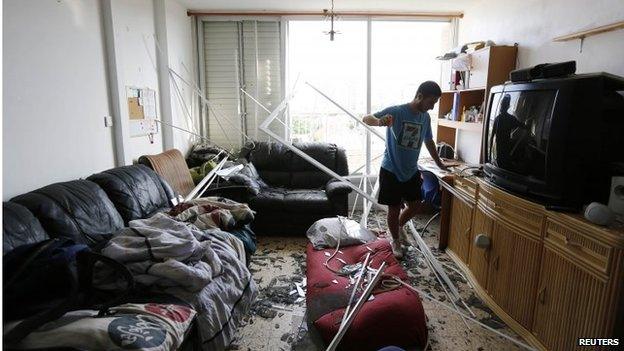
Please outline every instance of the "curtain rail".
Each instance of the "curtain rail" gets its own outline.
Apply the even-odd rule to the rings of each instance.
[[[376,12],[354,11],[335,12],[336,16],[351,17],[408,17],[431,18],[444,18],[448,19],[455,18],[463,18],[463,12]],[[326,16],[322,11],[196,11],[191,10],[187,11],[187,16]]]

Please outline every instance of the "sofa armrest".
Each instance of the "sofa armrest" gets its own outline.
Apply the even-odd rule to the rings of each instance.
[[[333,180],[328,181],[328,182],[325,188],[326,193],[329,198],[331,198],[340,195],[344,195],[349,194],[352,190],[352,188],[348,185],[341,181],[332,179]]]

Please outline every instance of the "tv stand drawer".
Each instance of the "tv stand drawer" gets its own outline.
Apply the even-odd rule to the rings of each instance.
[[[529,235],[537,239],[541,237],[542,228],[544,217],[544,208],[536,204],[509,194],[487,183],[487,182],[479,178],[478,183],[479,189],[477,202],[499,220],[523,230]]]
[[[474,201],[476,200],[477,186],[475,181],[469,178],[465,177],[455,176],[453,185],[461,194]]]
[[[594,240],[582,232],[568,225],[554,221],[548,217],[544,237],[545,243],[552,245],[558,251],[580,266],[595,270],[606,275],[609,275],[609,263],[612,252],[612,248]]]

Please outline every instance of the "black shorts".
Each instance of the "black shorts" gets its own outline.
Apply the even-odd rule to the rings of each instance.
[[[395,174],[381,167],[379,174],[379,183],[380,185],[378,199],[379,204],[394,206],[393,205],[401,205],[403,201],[409,202],[422,200],[421,189],[422,181],[420,172],[417,172],[412,178],[405,182],[400,182],[395,175]]]

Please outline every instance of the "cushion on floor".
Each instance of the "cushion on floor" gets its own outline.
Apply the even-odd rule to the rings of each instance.
[[[339,345],[339,350],[377,350],[385,346],[394,345],[403,347],[424,346],[427,338],[426,316],[419,296],[404,286],[395,290],[374,294],[374,300],[367,301],[357,315]],[[350,279],[336,275],[324,266],[327,257],[324,252],[333,253],[334,249],[315,250],[311,244],[307,245],[307,289],[306,300],[308,317],[318,331],[325,343],[329,344],[337,332],[351,293],[351,288],[346,289]],[[392,253],[388,240],[380,239],[372,243],[342,248],[337,256],[349,264],[363,262],[369,247],[372,251],[371,258],[372,262],[371,267],[378,268],[384,260],[387,264],[386,274],[395,275],[407,281],[407,275]],[[335,270],[343,265],[334,258],[329,264]],[[333,279],[339,283],[332,283]]]

